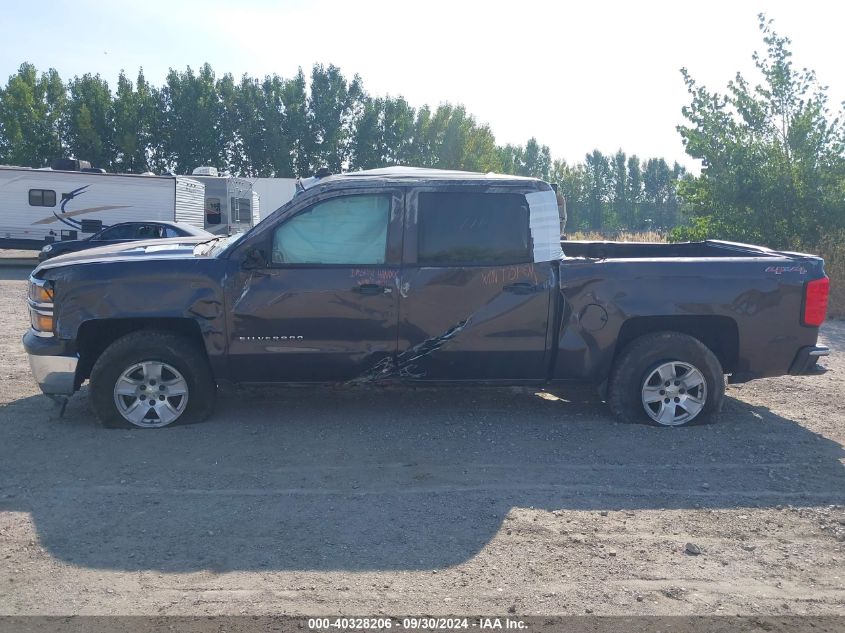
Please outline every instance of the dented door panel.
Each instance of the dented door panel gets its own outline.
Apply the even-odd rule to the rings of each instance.
[[[341,381],[354,380],[378,368],[392,365],[396,352],[399,293],[397,289],[401,255],[403,191],[382,189],[376,191],[391,198],[384,263],[371,265],[339,264],[271,264],[257,270],[238,270],[230,282],[226,293],[229,313],[229,373],[235,382]],[[258,234],[264,236],[254,244],[270,254],[274,229],[313,207],[309,204],[291,213],[280,222]],[[353,195],[367,195],[370,191],[360,188]],[[333,197],[320,197],[320,203]]]
[[[352,379],[387,358],[392,358],[396,350],[397,294],[389,285],[398,273],[397,267],[376,268],[280,269],[249,273],[240,272],[234,286],[243,288],[234,298],[231,309],[229,354],[231,375],[234,380],[250,382],[279,381],[340,381]],[[366,295],[359,289],[367,284],[382,285],[387,292]]]
[[[547,335],[552,306],[550,288],[555,282],[555,269],[552,263],[492,267],[434,268],[411,268],[404,271],[402,277],[402,297],[400,305],[398,371],[403,378],[417,380],[544,380],[548,366]]]
[[[549,322],[554,318],[554,296],[557,291],[557,262],[534,263],[528,262],[490,266],[468,265],[421,266],[417,263],[420,226],[420,194],[443,191],[435,187],[415,187],[406,196],[405,232],[398,336],[397,371],[402,378],[410,380],[451,381],[545,380],[550,360]],[[487,186],[480,187],[449,187],[448,192],[494,194],[526,194],[528,190],[512,186]]]

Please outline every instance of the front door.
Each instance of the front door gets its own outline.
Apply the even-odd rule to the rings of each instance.
[[[262,232],[257,244],[245,244],[245,249],[260,247],[269,259],[265,268],[238,271],[227,292],[229,319],[229,366],[231,379],[242,382],[369,380],[383,371],[389,372],[396,352],[399,297],[397,285],[401,258],[403,199],[401,191],[380,189],[323,197],[286,216],[278,225]]]

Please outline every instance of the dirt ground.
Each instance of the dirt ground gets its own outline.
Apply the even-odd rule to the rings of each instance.
[[[573,388],[540,395],[530,389],[234,389],[220,396],[217,414],[206,423],[157,431],[105,430],[94,420],[85,391],[73,397],[62,419],[33,384],[19,339],[26,327],[24,271],[0,270],[0,614],[484,614],[845,614],[845,321],[826,324],[823,337],[834,350],[826,376],[771,379],[729,389],[724,413],[716,424],[677,430],[617,424],[590,388]],[[700,548],[699,556],[684,552],[688,542]]]

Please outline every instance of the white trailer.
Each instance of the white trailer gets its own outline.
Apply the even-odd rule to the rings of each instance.
[[[297,179],[293,178],[252,178],[251,180],[253,191],[258,193],[261,203],[260,218],[266,217],[293,198],[296,191],[296,185]]]
[[[247,230],[257,223],[258,197],[253,190],[251,182],[247,179],[230,176],[218,176],[216,168],[200,167],[195,169],[190,178],[202,183],[205,188],[205,219],[203,229],[215,234],[227,235]]]
[[[92,171],[70,171],[0,166],[0,248],[41,248],[47,243],[69,239],[79,239],[104,227],[127,221],[163,220],[185,222],[203,229],[204,223],[204,186],[195,179],[185,177],[99,173]]]

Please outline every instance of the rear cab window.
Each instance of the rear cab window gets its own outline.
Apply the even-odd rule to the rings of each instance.
[[[417,263],[422,266],[489,266],[527,263],[532,261],[532,248],[529,221],[529,208],[525,195],[518,193],[445,192],[430,192],[420,191],[417,200]]]

